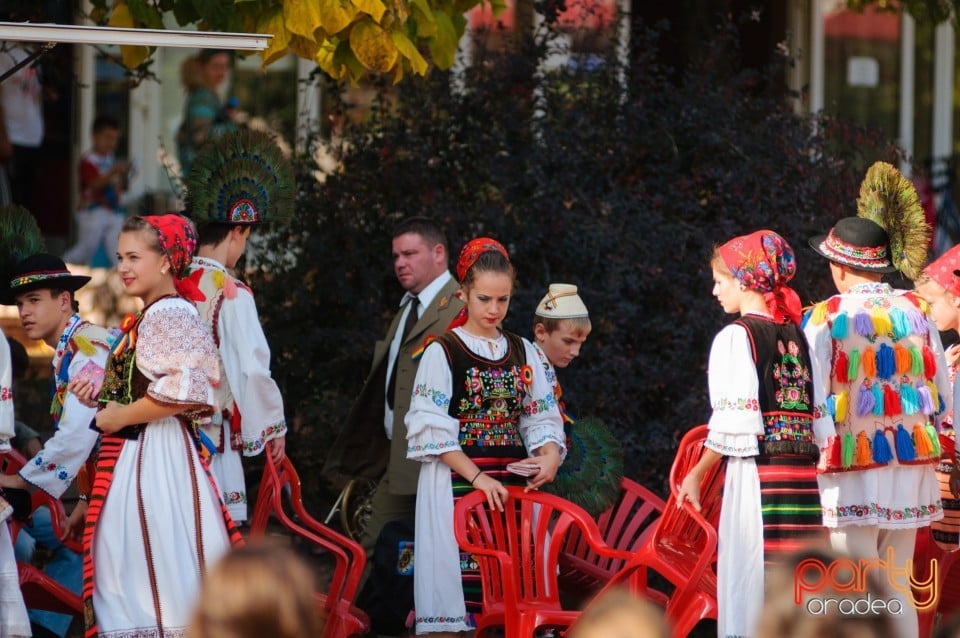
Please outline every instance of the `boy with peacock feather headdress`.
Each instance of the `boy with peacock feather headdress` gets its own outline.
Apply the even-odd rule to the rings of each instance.
[[[854,559],[883,560],[888,567],[887,593],[900,601],[902,613],[893,615],[897,636],[916,636],[918,632],[916,609],[909,583],[895,582],[893,569],[901,569],[913,557],[916,530],[943,518],[942,504],[935,470],[940,454],[937,427],[953,403],[943,349],[926,302],[912,291],[897,290],[882,281],[882,275],[898,271],[910,279],[918,276],[926,258],[930,232],[913,185],[889,164],[878,162],[868,170],[858,197],[858,216],[840,219],[828,234],[810,239],[811,248],[827,259],[838,294],[814,306],[807,315],[804,331],[809,343],[814,384],[815,417],[814,428],[821,451],[818,480],[824,522],[833,547]]]
[[[295,193],[292,169],[271,136],[243,129],[219,138],[201,148],[194,161],[187,182],[186,213],[197,225],[199,248],[186,276],[199,288],[196,304],[202,318],[211,329],[221,354],[221,385],[217,390],[222,416],[203,428],[217,450],[209,462],[231,516],[238,523],[247,519],[246,490],[240,454],[253,457],[266,447],[276,464],[283,460],[286,430],[282,397],[270,373],[270,351],[262,330],[252,291],[231,274],[243,253],[254,225],[287,219],[292,213]]]

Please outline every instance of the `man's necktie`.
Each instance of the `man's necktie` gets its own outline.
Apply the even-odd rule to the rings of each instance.
[[[409,309],[402,328],[400,343],[402,345],[406,340],[418,320],[418,309],[419,301],[417,296],[413,296],[408,305]],[[387,387],[387,405],[393,410],[397,373],[399,363],[399,349],[398,351],[398,357],[393,363],[391,374]]]

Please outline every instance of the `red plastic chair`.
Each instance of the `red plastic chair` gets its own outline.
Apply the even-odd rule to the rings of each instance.
[[[718,463],[704,476],[701,486],[701,512],[697,512],[686,501],[678,509],[676,497],[682,480],[699,460],[707,432],[706,426],[697,426],[684,435],[670,472],[670,494],[657,527],[646,543],[637,551],[626,565],[608,584],[607,588],[618,586],[630,579],[634,593],[656,600],[660,596],[646,587],[646,578],[636,576],[651,569],[665,577],[674,588],[666,603],[666,617],[677,637],[687,636],[701,619],[716,619],[718,610],[716,597],[717,585],[714,567],[717,548],[717,531],[724,478],[723,463]]]
[[[266,454],[265,467],[252,519],[250,532],[251,538],[263,538],[271,515],[283,526],[298,536],[322,548],[333,556],[336,562],[328,593],[316,595],[325,622],[323,638],[345,638],[366,634],[370,628],[369,618],[363,611],[353,606],[366,561],[366,554],[360,545],[319,522],[307,513],[302,502],[300,480],[290,460],[286,457],[278,468]],[[286,491],[293,516],[289,515],[283,504]]]
[[[621,494],[615,505],[597,518],[597,525],[607,546],[632,553],[643,546],[657,527],[665,505],[663,500],[646,488],[625,477],[621,483]],[[559,557],[559,581],[561,593],[580,599],[590,596],[598,591],[624,567],[624,561],[600,555],[593,551],[578,530],[571,531]],[[652,593],[654,599],[662,605],[666,605],[666,597]]]
[[[25,604],[28,609],[44,610],[74,616],[83,617],[83,607],[81,597],[55,581],[34,565],[27,563],[18,562],[17,566],[20,585]],[[34,490],[31,499],[31,512],[42,506],[49,507],[54,534],[61,536],[66,517],[63,505],[59,499],[55,499],[41,490]],[[0,472],[9,475],[17,473],[27,462],[25,458],[15,451],[11,450],[0,457]],[[8,518],[11,540],[15,542],[24,522]],[[80,554],[80,543],[68,540],[62,543],[69,549]]]
[[[937,617],[943,619],[947,618],[960,608],[960,579],[953,565],[960,557],[960,549],[956,548],[946,550],[935,541],[930,527],[925,527],[918,530],[917,534],[913,566],[913,577],[919,582],[924,582],[929,579],[931,560],[937,560],[937,576],[936,591],[940,593],[938,603],[931,609],[918,612],[919,626],[919,637],[924,638],[931,636]],[[919,602],[924,602],[929,594],[925,592],[915,592]]]
[[[489,510],[484,492],[474,491],[462,498],[456,505],[454,519],[454,532],[461,549],[474,555],[479,565],[483,597],[481,613],[477,619],[477,637],[493,627],[503,627],[504,635],[513,638],[532,638],[539,627],[566,628],[579,616],[579,612],[561,610],[557,574],[558,560],[569,530],[576,529],[592,550],[601,556],[620,561],[629,559],[630,553],[607,547],[593,520],[584,510],[560,497],[536,491],[527,493],[520,487],[508,487],[509,495],[502,512]]]

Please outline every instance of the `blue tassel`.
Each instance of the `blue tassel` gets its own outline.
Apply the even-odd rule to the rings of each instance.
[[[901,383],[900,388],[901,404],[903,413],[909,415],[915,414],[920,411],[920,399],[915,388],[914,388],[908,383]]]
[[[834,318],[831,333],[834,340],[843,340],[847,338],[849,333],[848,320],[848,316],[846,312],[841,312]]]
[[[886,380],[890,379],[896,372],[896,365],[894,351],[887,343],[882,343],[877,355],[877,373],[879,378]]]
[[[877,429],[873,438],[872,453],[873,459],[876,463],[885,464],[889,463],[892,459],[893,455],[883,429]]]
[[[893,329],[893,340],[898,341],[909,335],[911,330],[909,320],[906,314],[900,308],[895,308],[890,311],[890,318]]]
[[[202,429],[198,428],[196,431],[198,435],[200,444],[199,449],[200,456],[206,459],[211,458],[218,453],[217,447],[209,437],[209,436],[204,433]]]
[[[945,410],[945,405],[943,397],[939,394],[938,395],[938,401],[939,407],[937,413],[938,414],[942,414]]]
[[[864,311],[858,311],[854,316],[854,331],[863,338],[871,338],[874,333],[874,324],[869,314]]]
[[[872,393],[874,397],[874,401],[873,414],[876,416],[884,416],[884,399],[881,384],[875,382],[872,388]]]
[[[833,419],[836,415],[835,406],[835,395],[831,394],[827,399],[825,403],[827,410]]]
[[[908,462],[916,459],[916,451],[910,435],[901,423],[897,428],[895,436],[895,442],[897,457],[900,462]]]

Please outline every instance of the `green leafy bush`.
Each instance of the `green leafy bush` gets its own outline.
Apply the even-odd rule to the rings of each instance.
[[[574,413],[604,418],[626,447],[626,473],[660,492],[680,434],[709,417],[705,369],[711,339],[727,320],[711,295],[710,255],[714,243],[766,226],[783,234],[799,253],[796,287],[805,303],[824,297],[830,288],[826,264],[805,248],[807,236],[826,230],[837,217],[854,213],[857,188],[867,165],[877,159],[898,162],[897,150],[874,134],[827,117],[796,115],[782,81],[786,58],[767,71],[744,70],[737,61],[736,24],[721,24],[704,58],[680,76],[656,65],[656,29],[635,29],[634,58],[626,81],[612,56],[597,64],[546,72],[533,90],[530,67],[506,55],[481,51],[461,78],[462,90],[451,89],[451,76],[435,72],[429,79],[403,83],[395,97],[385,92],[362,124],[348,126],[340,153],[341,167],[322,184],[312,179],[312,165],[303,161],[298,215],[293,227],[270,237],[274,257],[262,266],[255,289],[296,434],[291,451],[310,485],[366,374],[374,340],[380,339],[402,293],[391,272],[390,227],[403,216],[421,214],[441,219],[448,230],[453,260],[466,240],[483,232],[506,243],[519,273],[506,327],[529,336],[534,306],[550,282],[578,283],[595,325],[580,359],[560,376]],[[537,35],[535,55],[544,58],[554,45],[548,33]]]

